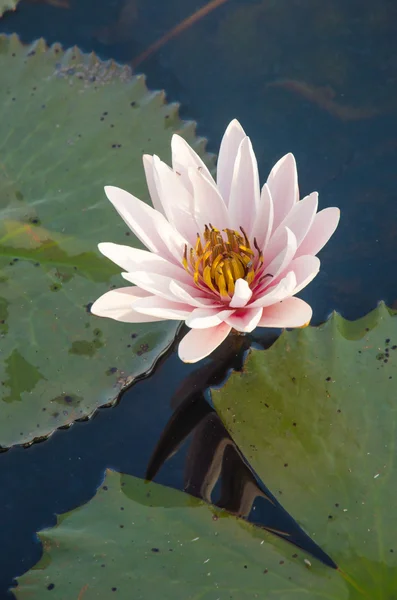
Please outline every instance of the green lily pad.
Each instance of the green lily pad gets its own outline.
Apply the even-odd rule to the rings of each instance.
[[[279,493],[282,504],[307,532],[335,561],[343,572],[354,582],[362,597],[374,600],[390,600],[395,597],[397,586],[397,515],[394,509],[397,492],[397,462],[395,458],[397,429],[397,318],[382,303],[375,311],[355,322],[346,321],[337,313],[321,327],[284,332],[269,350],[251,350],[241,373],[233,373],[222,389],[212,391],[212,398],[217,411],[233,438],[254,468],[275,494]]]
[[[11,10],[15,10],[19,0],[0,0],[0,18],[6,11]]]
[[[356,598],[354,590],[340,576],[338,572],[312,559],[308,562],[306,555],[287,542],[233,517],[181,492],[129,476],[108,471],[105,481],[94,498],[86,505],[61,516],[56,527],[40,533],[45,555],[34,568],[18,579],[18,586],[14,592],[18,600],[41,600],[48,597],[54,600],[95,600],[102,598],[115,598],[149,600],[160,597],[165,600],[251,600],[256,597],[271,600],[344,599]]]
[[[64,53],[58,44],[48,49],[42,40],[29,47],[23,46],[16,36],[0,36],[0,337],[0,446],[27,443],[77,419],[91,415],[97,407],[114,401],[123,387],[151,369],[155,361],[173,342],[177,326],[176,321],[129,325],[95,317],[89,313],[90,304],[108,289],[125,285],[118,268],[97,252],[97,242],[108,241],[141,246],[103,194],[104,184],[118,185],[148,200],[142,160],[142,153],[157,154],[168,160],[170,156],[170,140],[173,133],[178,131],[203,155],[205,142],[195,137],[194,124],[180,122],[177,104],[165,104],[163,92],[148,92],[143,76],[132,77],[129,69],[110,62],[101,62],[94,54],[84,55],[76,47]]]

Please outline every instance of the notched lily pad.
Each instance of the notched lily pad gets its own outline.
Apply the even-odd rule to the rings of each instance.
[[[57,44],[48,49],[42,40],[29,47],[23,46],[16,36],[0,37],[0,71],[2,75],[0,95],[0,446],[6,447],[48,435],[55,429],[92,414],[98,406],[113,402],[123,387],[152,368],[155,361],[173,341],[177,326],[175,322],[128,325],[90,315],[91,303],[110,288],[124,285],[118,268],[98,253],[97,242],[110,241],[140,246],[139,242],[123,223],[104,195],[103,186],[107,184],[123,187],[148,200],[142,160],[142,153],[158,154],[169,160],[171,135],[179,132],[203,155],[205,142],[195,137],[194,124],[181,122],[176,104],[165,104],[163,92],[148,92],[142,76],[132,76],[129,69],[110,62],[101,62],[94,54],[84,55],[76,47],[66,52]]]
[[[7,11],[11,10],[15,10],[16,7],[19,1],[20,0],[0,0],[0,17]]]
[[[312,559],[289,543],[233,517],[181,492],[152,483],[148,484],[139,479],[109,471],[103,484],[94,498],[86,505],[61,516],[56,527],[39,534],[44,550],[43,558],[34,568],[18,579],[18,586],[14,592],[18,600],[42,600],[50,590],[52,600],[113,598],[130,599],[152,600],[159,597],[165,600],[251,600],[256,597],[271,600],[322,600],[326,598],[344,600],[355,598],[354,593],[336,571]]]
[[[397,588],[397,515],[394,509],[397,492],[397,462],[395,456],[397,428],[397,317],[383,304],[359,321],[349,322],[336,313],[323,326],[285,332],[269,350],[251,350],[241,373],[234,373],[220,390],[212,390],[212,397],[217,411],[233,438],[254,468],[274,493],[279,493],[282,504],[307,532],[336,562],[347,578],[354,582],[359,597],[377,600],[394,598]]]

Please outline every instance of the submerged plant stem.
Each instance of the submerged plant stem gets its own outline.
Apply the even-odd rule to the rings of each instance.
[[[169,41],[181,33],[213,10],[225,3],[228,0],[213,0],[182,21],[163,36],[151,45],[143,52],[134,59],[131,62],[133,68],[135,68]]]

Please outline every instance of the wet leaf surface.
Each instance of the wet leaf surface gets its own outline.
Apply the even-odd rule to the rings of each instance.
[[[176,105],[165,105],[163,92],[148,92],[143,77],[132,77],[128,68],[99,61],[94,54],[84,56],[76,47],[64,53],[58,44],[48,49],[42,40],[30,47],[23,47],[17,37],[0,36],[0,69],[2,74],[0,126],[0,446],[28,443],[78,419],[89,416],[101,405],[114,402],[119,392],[139,375],[150,371],[155,361],[173,342],[178,323],[170,322],[128,325],[90,315],[90,304],[108,289],[125,285],[118,268],[97,252],[98,241],[112,241],[136,246],[140,244],[108,202],[103,191],[104,184],[112,184],[129,189],[143,199],[148,199],[142,161],[142,153],[156,153],[169,160],[171,135],[177,130],[203,153],[203,141],[195,138],[193,124],[180,122]]]
[[[353,580],[363,597],[382,600],[392,598],[397,588],[397,551],[395,537],[397,518],[394,509],[397,480],[395,452],[397,406],[396,395],[397,369],[397,319],[382,303],[377,309],[358,321],[350,322],[336,314],[321,327],[285,332],[269,350],[251,350],[241,373],[233,373],[223,388],[212,391],[212,397],[217,411],[228,430],[252,466],[290,513],[313,539],[334,559],[342,571]]]
[[[293,600],[319,599],[341,600],[359,597],[335,570],[325,566],[297,550],[294,546],[183,493],[129,476],[108,471],[104,482],[96,495],[88,504],[60,517],[57,526],[40,534],[44,549],[44,556],[38,565],[19,579],[15,593],[18,600],[50,598],[58,600],[112,598],[128,599],[132,597],[148,600],[158,597],[176,600],[214,600],[218,599],[239,600],[258,598]]]

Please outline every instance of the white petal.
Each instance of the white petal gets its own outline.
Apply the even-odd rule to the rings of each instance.
[[[248,303],[252,296],[252,291],[249,286],[248,282],[242,278],[236,280],[235,285],[235,289],[234,294],[231,301],[229,305],[232,308],[237,308],[244,307]]]
[[[273,201],[274,209],[274,219],[273,230],[274,232],[295,204],[299,199],[298,179],[295,159],[293,154],[289,153],[283,157],[275,164],[270,173],[267,181]]]
[[[186,272],[182,266],[178,266],[164,259],[160,256],[147,251],[123,245],[108,242],[104,242],[97,245],[101,253],[123,269],[129,272],[146,270],[148,272],[155,273],[176,279],[189,284],[192,280],[191,276]]]
[[[145,315],[149,315],[163,319],[176,320],[185,320],[193,308],[185,304],[173,302],[158,296],[150,296],[148,297],[139,299],[134,302],[134,310]]]
[[[150,293],[175,302],[179,302],[179,300],[171,291],[170,286],[172,278],[157,274],[140,271],[136,271],[128,273],[122,273],[122,276],[128,281],[146,290]],[[195,293],[195,289],[185,284],[183,285],[191,295]]]
[[[316,256],[306,255],[296,258],[290,263],[289,268],[293,270],[296,276],[297,283],[296,287],[293,292],[294,296],[295,295],[310,283],[318,273],[320,268],[320,261]]]
[[[133,310],[132,306],[137,299],[148,296],[148,292],[134,286],[135,287],[127,287],[109,291],[95,301],[91,308],[91,313],[98,316],[111,318],[118,321],[133,323],[160,321],[165,319],[144,315]]]
[[[296,238],[292,231],[287,228],[285,228],[280,238],[281,240],[281,250],[270,263],[268,263],[263,272],[272,274],[272,279],[275,280],[280,273],[284,272],[295,255],[297,248]],[[271,282],[270,277],[269,279],[269,285]],[[265,256],[265,265],[267,256]]]
[[[231,327],[224,323],[222,323],[215,327],[202,330],[196,329],[189,331],[179,344],[178,353],[181,360],[188,363],[194,363],[206,357],[222,343],[231,331]]]
[[[179,234],[175,228],[171,226],[162,214],[122,189],[111,186],[105,186],[105,193],[120,215],[135,234],[148,249],[175,263],[180,264],[182,259],[186,240]]]
[[[208,169],[202,160],[198,155],[182,137],[176,134],[174,134],[171,141],[172,157],[172,161],[173,169],[181,179],[183,183],[190,192],[193,192],[188,174],[188,169],[193,168],[201,173],[205,178],[214,183],[213,178]]]
[[[187,288],[191,290],[191,286],[188,288],[184,285],[176,282],[177,281],[171,281],[170,286],[170,290],[174,295],[177,298],[181,301],[190,305],[193,307],[210,307],[214,308],[216,307],[221,308],[221,305],[212,297],[206,297],[198,288],[193,295],[187,291]]]
[[[217,166],[217,184],[221,194],[227,206],[228,205],[234,166],[239,146],[241,142],[246,136],[245,132],[238,121],[234,118],[227,128],[221,142]]]
[[[228,210],[215,184],[209,181],[196,170],[189,168],[189,176],[193,187],[194,201],[194,213],[197,224],[196,232],[202,233],[205,225],[211,224],[215,227],[221,230],[230,227]]]
[[[318,207],[318,192],[313,192],[295,204],[294,205],[277,230],[273,234],[269,246],[270,248],[279,234],[282,233],[283,228],[288,227],[294,234],[296,238],[298,248],[301,243],[312,226]]]
[[[340,214],[339,208],[334,207],[330,207],[324,209],[317,214],[311,227],[297,251],[297,255],[305,255],[309,254],[316,255],[328,241],[336,229],[339,222]]]
[[[268,307],[263,310],[262,318],[259,323],[259,327],[287,328],[288,327],[302,327],[308,324],[312,316],[312,309],[307,303],[300,299],[295,297],[291,297],[277,304]]]
[[[255,221],[257,211],[259,206],[260,192],[258,168],[256,158],[249,138],[245,136],[240,145],[237,154],[235,162],[229,200],[229,208],[231,224],[232,229],[238,230],[242,226],[246,232],[251,231],[253,225]]]
[[[153,162],[154,168],[154,177],[158,191],[167,219],[191,245],[195,244],[198,227],[194,217],[194,203],[192,194],[185,187],[176,173],[169,168],[165,163],[158,159]]]
[[[231,316],[235,312],[232,310],[219,310],[219,308],[195,308],[186,320],[186,325],[194,329],[204,329],[211,328],[223,322],[227,318]]]
[[[255,237],[259,248],[263,249],[267,246],[273,227],[274,212],[272,199],[268,185],[266,183],[262,188],[258,209],[249,237],[252,241]]]
[[[152,202],[154,208],[158,211],[164,214],[164,209],[161,203],[156,184],[154,178],[153,165],[153,161],[154,157],[146,154],[147,155],[143,155],[143,162],[148,188]]]
[[[243,332],[249,332],[253,331],[258,324],[262,314],[262,308],[253,308],[247,307],[235,311],[235,313],[229,317],[225,319],[225,322],[238,331]]]
[[[280,281],[274,287],[267,287],[262,292],[261,290],[255,291],[255,301],[250,304],[249,307],[265,307],[281,301],[285,298],[291,296],[294,292],[297,283],[295,274],[292,270]]]

